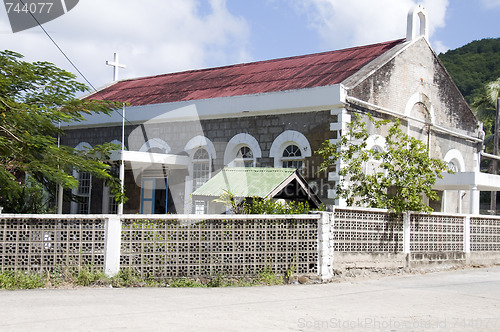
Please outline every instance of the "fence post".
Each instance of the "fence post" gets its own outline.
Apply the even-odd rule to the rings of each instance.
[[[466,255],[471,253],[471,217],[470,215],[466,215],[464,221],[464,248],[463,250]]]
[[[318,274],[322,281],[327,281],[333,279],[333,270],[334,248],[333,242],[334,222],[334,212],[319,212],[321,218],[318,223]]]
[[[121,221],[120,216],[116,215],[109,215],[105,221],[105,237],[104,260],[104,271],[106,275],[110,277],[114,276],[119,273],[120,265],[121,236]]]
[[[411,213],[409,212],[404,212],[403,215],[403,253],[405,254],[406,258],[406,267],[409,267],[411,257],[410,252],[411,254],[411,249],[410,245],[411,239]]]

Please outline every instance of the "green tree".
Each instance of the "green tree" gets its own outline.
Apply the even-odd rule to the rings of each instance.
[[[438,200],[437,193],[431,189],[438,177],[442,177],[441,172],[449,170],[447,166],[443,161],[429,157],[428,149],[422,142],[404,133],[398,119],[389,126],[384,149],[367,149],[367,141],[369,134],[366,122],[362,121],[359,115],[355,114],[353,121],[348,124],[347,131],[337,143],[333,144],[326,140],[317,152],[324,158],[321,167],[321,171],[328,170],[340,160],[342,166],[338,172],[342,179],[336,188],[338,198],[345,198],[349,207],[357,204],[368,207],[377,208],[384,208],[399,214],[406,211],[412,211],[433,212],[432,208],[425,203],[424,196],[432,200]],[[376,129],[390,124],[388,120],[376,120],[368,116]],[[378,166],[367,169],[368,162]]]
[[[500,77],[500,37],[493,39],[486,39],[475,41],[456,49],[447,51],[446,53],[439,54],[439,58],[442,62],[464,96],[467,102],[472,103],[482,92],[482,87],[487,83]]]
[[[38,62],[30,63],[22,60],[22,55],[9,51],[2,51],[0,55],[0,206],[4,206],[4,212],[22,213],[33,212],[43,212],[47,207],[40,203],[42,187],[44,193],[54,196],[57,186],[62,185],[64,189],[74,188],[79,184],[70,171],[74,170],[88,172],[107,181],[118,199],[122,199],[119,188],[119,180],[110,174],[111,166],[104,162],[113,146],[109,144],[99,146],[87,151],[78,151],[66,146],[58,146],[58,135],[64,134],[58,127],[59,123],[83,121],[85,114],[98,113],[108,114],[118,105],[107,101],[84,100],[75,98],[75,94],[88,91],[86,86],[76,81],[74,75],[47,62]]]
[[[488,83],[484,86],[480,95],[474,99],[472,106],[474,108],[479,120],[481,120],[484,124],[484,130],[486,134],[485,145],[486,143],[486,148],[492,152],[491,143],[493,139],[496,114],[496,108],[497,100],[500,96],[500,77],[494,81]]]

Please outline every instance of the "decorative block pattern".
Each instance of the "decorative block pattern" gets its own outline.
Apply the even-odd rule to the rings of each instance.
[[[378,212],[362,210],[342,209],[335,209],[334,234],[334,250],[337,252],[403,252],[403,227],[402,218],[386,212]]]
[[[102,271],[104,264],[104,244],[105,238],[104,219],[79,220],[78,218],[64,219],[56,218],[52,219],[22,218],[3,218],[0,214],[0,272],[9,270],[37,272],[50,271],[56,268],[88,266],[93,270]]]
[[[276,273],[283,273],[292,266],[296,266],[296,273],[317,273],[318,255],[318,216],[310,219],[289,219],[276,216],[258,220],[231,219],[228,215],[227,219],[214,219],[185,221],[181,220],[150,219],[146,221],[134,219],[123,219],[120,264],[121,268],[131,268],[143,276],[164,277],[180,277],[211,276],[219,274],[238,276],[255,274],[267,268]]]
[[[485,218],[471,217],[471,229],[470,233],[471,239],[471,251],[500,251],[500,219],[496,218]]]
[[[410,252],[433,252],[460,251],[464,251],[464,217],[462,216],[423,214],[412,214],[410,218]]]

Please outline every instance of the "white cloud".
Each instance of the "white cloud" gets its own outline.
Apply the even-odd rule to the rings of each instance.
[[[352,0],[348,2],[340,0],[300,0],[296,8],[308,16],[311,26],[316,29],[323,41],[323,47],[336,49],[379,42],[406,37],[407,12],[418,3],[411,0]],[[431,37],[436,28],[444,27],[446,10],[448,6],[448,0],[425,0],[420,2],[428,12]]]
[[[434,41],[432,44],[433,49],[434,49],[437,54],[444,53],[446,53],[450,48],[442,43],[441,41]]]
[[[112,77],[112,68],[105,66],[105,60],[113,60],[113,53],[118,52],[122,63],[126,64],[127,68],[120,71],[120,78],[144,76],[244,61],[249,60],[248,45],[250,34],[250,27],[243,18],[232,15],[227,9],[225,0],[211,0],[207,1],[191,0],[136,1],[132,0],[87,0],[79,2],[77,6],[65,15],[43,25],[46,29],[71,59],[96,87],[100,86],[110,81]],[[0,11],[0,43],[2,49],[8,49],[24,54],[29,61],[42,60],[50,61],[74,73],[75,71],[38,27],[12,35],[5,12]]]
[[[482,3],[485,8],[491,8],[500,7],[500,0],[482,0]]]

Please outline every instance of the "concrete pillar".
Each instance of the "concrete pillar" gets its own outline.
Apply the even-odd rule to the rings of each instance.
[[[124,193],[124,189],[125,183],[124,185],[125,179],[125,167],[123,157],[123,152],[122,150],[121,161],[119,171],[119,175],[121,191],[122,195]],[[117,209],[117,214],[121,215],[122,214],[123,214],[124,205],[123,202],[120,202]]]
[[[109,215],[108,219],[105,222],[105,237],[104,260],[104,271],[106,275],[110,277],[115,276],[119,272],[120,266],[121,237],[121,221],[119,215]]]
[[[63,210],[63,192],[64,190],[62,185],[58,185],[57,196],[57,214],[62,214]]]
[[[462,212],[463,203],[462,202],[463,194],[462,190],[459,190],[458,193],[458,208],[457,213],[461,214]]]
[[[476,185],[472,185],[470,189],[471,197],[470,210],[470,214],[479,214],[480,210],[480,192],[477,187]]]
[[[411,214],[409,212],[405,212],[404,214],[403,212],[403,253],[406,254],[410,254],[411,228],[410,218]]]
[[[333,279],[333,270],[334,248],[333,238],[334,226],[334,212],[319,212],[321,218],[318,222],[318,274],[322,281],[327,281]]]
[[[470,236],[471,228],[470,216],[469,215],[464,218],[464,251],[466,254],[470,254],[471,250],[471,240]]]

